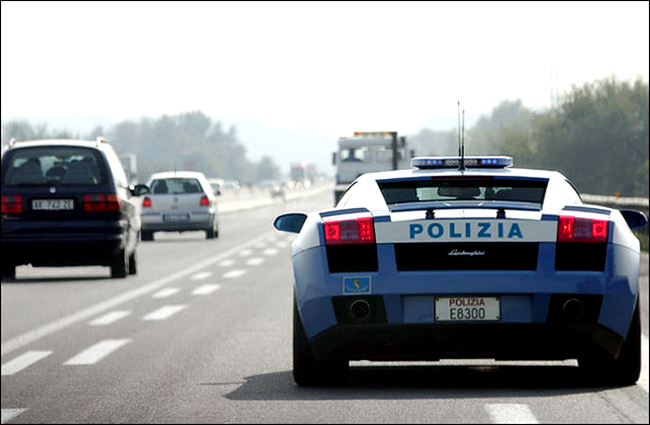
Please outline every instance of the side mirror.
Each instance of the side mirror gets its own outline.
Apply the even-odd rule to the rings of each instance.
[[[644,227],[648,224],[648,220],[644,213],[634,210],[619,210],[625,219],[627,223],[631,229],[636,229]]]
[[[276,218],[273,224],[276,229],[282,231],[296,233],[300,233],[303,225],[307,218],[307,215],[303,213],[288,213],[280,215]]]
[[[142,195],[150,193],[150,189],[147,185],[143,184],[138,184],[132,189],[131,190],[132,195],[135,196],[142,196]]]

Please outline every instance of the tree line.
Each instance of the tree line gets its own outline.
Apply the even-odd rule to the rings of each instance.
[[[20,140],[33,140],[55,138],[65,138],[94,140],[100,135],[112,144],[118,153],[133,153],[137,155],[138,163],[138,173],[141,182],[154,172],[174,170],[194,170],[203,172],[207,177],[215,177],[238,180],[245,184],[278,178],[280,173],[279,168],[272,158],[268,156],[262,157],[259,162],[253,162],[246,158],[246,147],[240,142],[235,126],[224,129],[222,124],[200,111],[193,111],[174,115],[164,115],[158,118],[143,117],[139,121],[131,120],[124,120],[106,129],[98,126],[88,134],[74,134],[67,130],[49,129],[46,123],[34,125],[25,120],[9,121],[3,125],[2,144],[6,144],[13,138]]]
[[[524,106],[521,100],[503,101],[492,110],[489,116],[482,116],[466,133],[466,155],[503,154],[513,156],[515,166],[559,170],[577,187],[580,192],[594,194],[648,197],[649,165],[649,98],[648,83],[638,79],[632,82],[619,82],[614,76],[579,86],[573,86],[558,105],[547,110],[536,112]],[[418,154],[458,155],[458,138],[457,129],[445,132],[425,130],[410,138]]]

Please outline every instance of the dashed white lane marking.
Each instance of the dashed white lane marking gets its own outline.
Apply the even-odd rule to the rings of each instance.
[[[269,248],[263,251],[264,254],[269,256],[274,255],[278,252],[278,250],[274,248]]]
[[[497,403],[495,404],[487,404],[486,407],[493,423],[504,423],[527,424],[535,424],[539,422],[527,406],[523,404],[507,403]]]
[[[228,267],[232,266],[235,262],[235,260],[233,259],[227,259],[217,264],[221,267]]]
[[[93,326],[104,326],[112,324],[126,317],[132,313],[129,311],[112,311],[88,323]]]
[[[208,295],[215,291],[221,286],[217,284],[205,284],[195,289],[192,293],[192,295]]]
[[[164,288],[157,292],[153,294],[152,295],[153,298],[166,298],[171,296],[175,294],[180,291],[180,288],[176,287],[171,287],[167,288]]]
[[[67,361],[63,365],[91,365],[98,362],[116,350],[130,342],[130,339],[119,339],[117,340],[105,340],[98,343],[83,351]]]
[[[0,424],[4,424],[16,417],[28,409],[1,409],[1,419]]]
[[[228,272],[226,272],[223,276],[223,278],[230,279],[232,279],[240,277],[246,273],[248,271],[240,269],[235,269],[237,270],[232,270]]]
[[[207,271],[203,271],[195,274],[190,278],[193,280],[202,280],[212,275],[212,272]]]
[[[261,264],[264,260],[263,258],[255,257],[254,257],[247,260],[246,264],[250,266],[256,266]]]
[[[249,256],[251,255],[253,251],[250,249],[247,249],[240,251],[239,255],[243,257]]]
[[[155,291],[169,283],[185,277],[218,263],[234,255],[242,249],[252,246],[273,234],[276,230],[272,230],[267,233],[198,262],[191,266],[144,285],[120,294],[109,299],[82,309],[69,315],[29,331],[2,343],[0,353],[3,356],[44,337],[114,308],[122,304]]]
[[[156,321],[165,320],[186,308],[187,308],[187,305],[167,305],[156,310],[148,314],[142,318],[142,320],[151,321]]]
[[[283,241],[279,241],[281,242],[277,242],[276,245],[279,248],[283,248],[287,247],[288,243],[289,242]]]
[[[1,376],[7,376],[12,375],[22,370],[44,358],[50,355],[53,351],[30,351],[8,362],[1,366]]]
[[[641,351],[642,355],[642,360],[641,375],[637,383],[641,386],[646,393],[650,392],[649,391],[649,377],[650,371],[648,362],[649,362],[648,358],[649,340],[647,336],[643,335],[641,343],[642,343]]]
[[[261,242],[256,244],[253,246],[256,248],[262,248],[266,247],[267,244],[265,242]]]

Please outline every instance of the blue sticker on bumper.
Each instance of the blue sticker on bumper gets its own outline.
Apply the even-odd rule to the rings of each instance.
[[[343,277],[343,294],[371,294],[371,276],[361,276],[359,277]]]

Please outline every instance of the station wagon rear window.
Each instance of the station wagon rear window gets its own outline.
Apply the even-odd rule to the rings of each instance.
[[[3,176],[3,185],[8,187],[19,186],[39,186],[43,185],[70,186],[82,185],[87,186],[100,186],[106,179],[106,171],[101,153],[96,150],[79,147],[62,147],[40,147],[17,149],[11,152],[11,159],[7,167],[2,170]]]
[[[435,178],[424,180],[409,180],[385,182],[377,182],[387,205],[406,203],[440,201],[503,201],[533,203],[542,204],[548,183],[547,179],[527,179],[523,180],[483,178],[476,179],[468,178]]]

